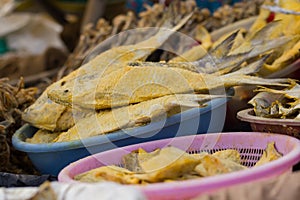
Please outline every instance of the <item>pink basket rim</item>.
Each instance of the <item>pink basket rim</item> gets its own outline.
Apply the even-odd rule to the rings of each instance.
[[[169,192],[174,191],[177,189],[188,189],[197,188],[201,187],[201,189],[211,189],[226,185],[228,186],[233,184],[242,183],[246,181],[256,180],[261,177],[269,177],[265,175],[269,173],[269,176],[285,171],[289,169],[295,164],[300,161],[300,140],[297,139],[290,136],[278,134],[269,133],[251,132],[230,132],[228,133],[222,133],[221,132],[222,136],[229,137],[234,136],[238,134],[250,134],[254,137],[261,134],[273,136],[278,137],[281,139],[289,139],[291,145],[293,144],[295,148],[290,152],[285,155],[281,158],[270,163],[260,166],[236,172],[229,173],[215,176],[198,179],[188,180],[175,182],[161,183],[155,183],[144,186],[134,186],[130,185],[130,187],[136,187],[140,189],[147,194],[159,191],[162,192]],[[92,160],[96,156],[102,154],[109,153],[118,152],[118,149],[114,149],[107,151],[103,152],[93,155],[87,157],[70,164],[61,171],[58,176],[58,180],[61,182],[77,183],[79,182],[74,180],[69,176],[69,172],[79,164],[83,162],[88,162]],[[181,139],[189,137],[198,137],[215,136],[221,133],[212,133],[208,134],[196,135],[178,137],[174,139]],[[162,140],[148,142],[122,147],[123,150],[128,148],[132,149],[137,148],[144,144],[148,144],[155,143]],[[165,139],[162,141],[169,141],[175,138],[170,138],[169,139]]]

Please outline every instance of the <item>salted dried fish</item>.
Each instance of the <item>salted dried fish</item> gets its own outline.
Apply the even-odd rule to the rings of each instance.
[[[262,87],[260,87],[254,91],[260,92],[248,102],[253,105],[256,116],[271,118],[293,118],[297,119],[297,115],[299,115],[300,109],[299,103],[300,95],[300,87],[298,83],[293,82],[291,87],[284,90],[279,90]]]
[[[241,164],[241,157],[240,153],[236,150],[232,149],[228,149],[226,150],[218,151],[212,154],[212,156],[217,157],[221,159],[227,159],[231,161],[236,163]]]
[[[297,0],[287,0],[285,1],[280,1],[275,5],[274,1],[266,1],[262,7],[259,16],[250,29],[246,37],[250,38],[263,28],[269,25],[271,21],[276,21],[278,25],[270,30],[266,36],[271,39],[274,39],[280,36],[293,37],[293,39],[289,42],[276,49],[273,54],[268,61],[268,64],[263,67],[259,75],[268,76],[274,73],[283,69],[290,64],[295,61],[299,58],[299,48],[300,20],[300,16],[296,14],[300,12],[300,2]],[[272,8],[277,8],[276,12],[271,11]],[[290,13],[285,13],[286,10]]]
[[[170,94],[188,93],[193,91],[198,92],[206,92],[211,89],[215,89],[221,87],[229,88],[230,87],[240,85],[270,85],[285,86],[290,81],[287,79],[267,79],[239,74],[217,76],[209,74],[201,74],[178,68],[144,67],[130,67],[128,66],[106,76],[100,80],[94,93],[82,90],[78,91],[78,94],[72,95],[69,91],[53,90],[49,91],[48,95],[53,101],[67,105],[78,106],[91,109],[102,109],[126,105],[143,101]],[[90,82],[86,82],[85,85],[90,85]]]
[[[131,45],[114,48],[108,50],[99,55],[75,71],[49,86],[37,100],[33,105],[26,109],[22,116],[23,120],[39,128],[54,131],[63,131],[62,127],[58,127],[58,119],[66,112],[71,112],[65,106],[55,103],[48,98],[47,93],[54,88],[64,88],[64,91],[70,91],[74,89],[75,77],[80,77],[76,84],[77,86],[81,81],[85,82],[96,76],[100,77],[110,73],[118,69],[124,65],[124,62],[128,62],[146,58],[152,52],[168,39],[171,34],[185,24],[187,20],[191,17],[192,13],[191,13],[182,19],[171,31],[163,28],[154,36],[142,42],[135,45]],[[165,27],[169,28],[173,27],[170,21],[171,13],[167,16],[170,18],[165,21]]]
[[[266,149],[264,150],[263,154],[259,160],[259,161],[256,162],[255,167],[258,166],[260,166],[269,162],[279,159],[279,158],[283,156],[277,151],[275,147],[275,143],[273,142],[272,142],[268,144]]]
[[[235,49],[231,50],[230,54],[228,55],[236,55],[242,53],[248,52],[250,51],[249,57],[254,57],[278,47],[282,46],[282,45],[286,44],[293,39],[293,36],[284,36],[272,38],[269,35],[274,32],[272,31],[275,29],[280,26],[280,21],[276,21],[269,23],[261,29],[256,32],[252,35],[249,34],[246,38],[245,42],[244,42],[239,46]],[[279,36],[279,34],[275,36]]]
[[[60,134],[53,142],[58,142],[76,140],[93,136],[107,133],[122,129],[123,128],[128,128],[140,125],[144,125],[148,123],[152,120],[159,120],[160,117],[166,117],[169,111],[171,111],[175,108],[182,106],[182,110],[193,107],[205,106],[204,103],[214,98],[224,98],[224,95],[203,95],[185,94],[180,95],[171,95],[158,98],[152,100],[146,101],[136,104],[118,108],[111,110],[106,111],[102,111],[91,116],[78,121],[75,126],[71,128],[67,131]]]
[[[290,88],[288,88],[284,90],[279,90],[263,87],[261,86],[256,89],[255,92],[266,92],[274,94],[279,94],[284,95],[284,97],[291,99],[300,99],[300,85],[294,82],[293,83]]]
[[[201,160],[200,164],[196,166],[194,170],[201,176],[203,177],[212,176],[220,174],[228,173],[246,169],[248,168],[236,162],[231,161],[231,160],[220,158],[216,156],[210,155],[205,155]]]
[[[111,181],[123,184],[137,184],[141,181],[138,178],[134,177],[134,173],[124,168],[116,166],[102,166],[104,167],[97,168],[81,174],[74,177],[75,180],[79,180],[83,182],[94,182],[107,181]]]
[[[49,131],[43,130],[38,130],[34,135],[32,138],[28,138],[27,137],[26,142],[36,144],[46,143],[50,143],[54,141],[53,140],[61,133],[57,132],[53,133]]]
[[[200,178],[249,169],[241,164],[240,165],[241,160],[239,152],[232,149],[222,150],[213,154],[209,154],[205,152],[198,154],[190,154],[175,147],[169,146],[161,149],[157,149],[153,152],[147,152],[141,148],[127,155],[123,156],[123,160],[131,165],[133,163],[133,167],[139,166],[139,171],[134,171],[125,167],[125,168],[112,165],[99,167],[75,176],[74,179],[80,181],[85,182],[114,181],[123,184],[146,184],[160,182],[170,182]],[[277,152],[274,146],[274,142],[267,143],[267,147],[259,160],[255,166],[259,166],[277,159],[281,157],[281,153]],[[138,155],[146,155],[146,160],[139,160]]]
[[[143,167],[142,169],[141,163],[146,161],[155,156],[160,152],[160,149],[157,149],[153,151],[148,153],[144,149],[140,148],[136,151],[134,151],[122,157],[122,166],[127,169],[134,172],[139,173],[144,172]]]
[[[201,42],[202,43],[191,48],[191,49],[176,57],[175,57],[169,61],[170,63],[179,62],[184,62],[188,61],[189,62],[196,61],[205,56],[212,45],[213,44],[212,41],[211,37],[209,33],[203,26],[199,25],[196,28],[196,33],[195,38],[196,40]]]
[[[158,155],[154,156],[149,159],[145,161],[140,163],[142,169],[144,174],[137,175],[139,178],[148,182],[160,182],[166,179],[173,179],[181,176],[193,170],[200,161],[200,160],[193,156],[180,149],[171,146],[171,147],[162,148],[159,152]]]

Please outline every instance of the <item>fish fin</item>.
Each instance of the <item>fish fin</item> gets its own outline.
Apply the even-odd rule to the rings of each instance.
[[[220,78],[224,78],[226,85],[224,86],[241,85],[262,85],[275,86],[286,87],[290,85],[293,81],[292,79],[287,78],[269,79],[253,76],[236,74],[231,76],[225,75],[220,76]]]
[[[267,59],[269,58],[270,54],[268,54],[264,56],[260,59],[256,61],[249,64],[248,66],[240,68],[240,69],[231,73],[226,74],[226,76],[239,75],[237,74],[244,75],[250,75],[256,73],[260,70]]]
[[[178,94],[176,95],[175,95],[177,100],[176,101],[180,106],[189,107],[197,107],[201,106],[210,100],[218,98],[225,98],[228,96],[224,95],[220,95],[202,94]]]
[[[251,44],[255,45],[256,44],[262,44],[260,43],[264,42],[265,38],[269,38],[272,33],[273,33],[275,28],[281,24],[281,20],[275,20],[277,21],[273,21],[267,24],[262,28],[256,32],[252,35],[249,35],[249,37],[245,38],[249,41],[251,41]]]
[[[230,35],[222,42],[217,46],[209,52],[211,56],[218,58],[221,58],[227,55],[230,51],[234,43],[234,41],[238,34],[240,30],[237,30]]]
[[[248,53],[248,58],[252,58],[257,56],[261,54],[279,47],[291,41],[294,37],[295,36],[281,36],[281,37],[274,39],[270,39],[266,40],[263,42],[252,46],[253,48],[249,54]]]

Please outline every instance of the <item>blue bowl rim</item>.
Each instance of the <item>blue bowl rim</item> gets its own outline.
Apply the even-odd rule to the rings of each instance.
[[[63,142],[40,144],[32,144],[24,141],[25,138],[29,138],[23,133],[30,128],[36,128],[28,124],[26,124],[16,131],[12,138],[12,142],[14,147],[18,150],[30,153],[52,152],[63,151],[87,147],[98,146],[98,145],[125,139],[127,138],[145,134],[152,131],[159,130],[157,124],[161,122],[155,122],[147,125],[134,128],[126,129],[127,135],[121,130],[107,134],[95,136],[78,140],[67,142]],[[182,112],[167,118],[164,127],[170,126],[181,121],[187,120],[199,115],[206,113],[225,104],[228,101],[229,97],[220,98],[211,100],[206,103],[207,105],[206,107],[198,108],[193,108]]]

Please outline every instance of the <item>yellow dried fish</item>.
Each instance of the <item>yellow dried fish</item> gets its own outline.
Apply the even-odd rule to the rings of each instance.
[[[137,176],[141,179],[150,182],[160,182],[166,179],[173,179],[181,176],[193,170],[200,161],[200,160],[193,156],[180,149],[173,147],[168,147],[161,149],[157,155],[139,164],[140,165],[144,173]]]
[[[134,177],[134,173],[124,168],[119,167],[110,165],[112,166],[105,166],[88,171],[88,172],[77,175],[74,178],[75,180],[79,180],[83,182],[94,182],[107,181],[111,181],[123,184],[137,184],[141,181],[139,179]]]
[[[205,102],[214,98],[221,98],[225,96],[219,95],[216,96],[212,95],[203,95],[183,94],[181,95],[171,95],[162,97],[132,105],[126,107],[122,107],[107,111],[102,111],[96,114],[78,121],[75,126],[71,128],[66,132],[61,133],[54,141],[55,142],[71,141],[111,132],[124,128],[127,128],[145,124],[162,116],[166,116],[167,113],[175,108],[182,106],[182,111],[188,107],[196,107],[200,106]]]
[[[71,112],[66,107],[53,102],[48,98],[47,93],[54,88],[69,87],[69,90],[73,89],[74,85],[74,78],[77,77],[87,75],[87,77],[83,77],[80,81],[84,81],[96,76],[101,77],[112,72],[113,71],[118,69],[128,62],[144,59],[163,43],[167,40],[170,35],[184,25],[193,13],[191,13],[180,21],[175,27],[172,27],[171,22],[172,13],[170,13],[165,23],[165,28],[163,28],[155,35],[144,41],[134,45],[123,46],[110,49],[97,56],[89,62],[79,68],[78,70],[74,71],[60,80],[49,86],[37,100],[34,104],[29,107],[23,114],[22,117],[24,121],[28,122],[36,127],[52,131],[62,130],[64,128],[58,126],[58,119],[66,112]],[[166,28],[172,28],[171,30],[167,29]]]
[[[196,28],[196,34],[195,38],[196,40],[201,42],[201,44],[191,48],[191,49],[183,53],[182,55],[175,57],[168,62],[172,62],[170,63],[178,62],[184,62],[189,61],[189,62],[198,60],[204,56],[210,48],[212,45],[212,41],[211,37],[209,33],[202,25],[198,25]]]
[[[228,149],[226,150],[218,151],[212,154],[212,156],[218,157],[218,158],[222,159],[226,159],[230,160],[239,164],[241,164],[241,158],[240,153],[236,150],[232,149]]]
[[[32,138],[28,138],[27,137],[26,142],[36,144],[45,143],[49,143],[53,142],[53,141],[60,133],[61,132],[57,132],[53,133],[49,131],[43,130],[38,130],[34,135]]]
[[[283,0],[277,1],[271,0],[273,1],[266,1],[262,7],[259,16],[250,29],[247,35],[247,39],[254,37],[259,31],[266,27],[270,25],[269,21],[274,20],[277,25],[270,30],[266,36],[271,39],[277,38],[282,35],[289,36],[293,36],[297,37],[290,42],[282,45],[281,48],[277,48],[273,55],[268,61],[268,65],[266,65],[261,69],[260,75],[265,76],[269,75],[284,68],[294,61],[299,58],[299,50],[300,18],[300,2],[297,0]]]
[[[266,149],[264,150],[263,154],[259,160],[255,165],[255,166],[259,166],[278,159],[283,156],[277,151],[275,147],[275,144],[276,143],[272,142],[268,144]]]
[[[172,94],[186,93],[195,91],[198,92],[206,92],[211,89],[222,87],[228,88],[233,86],[249,84],[252,85],[268,85],[287,86],[281,83],[287,83],[289,79],[267,79],[239,74],[239,73],[231,75],[229,74],[221,76],[217,76],[209,74],[201,74],[178,68],[145,67],[126,67],[110,74],[101,79],[98,84],[95,92],[80,90],[80,94],[72,94],[68,91],[56,90],[49,91],[48,95],[53,101],[67,105],[75,105],[86,108],[95,109],[101,109],[108,108],[136,103],[162,96]],[[90,85],[90,82],[86,82],[86,85]]]
[[[209,154],[205,152],[198,154],[189,154],[182,150],[175,147],[169,146],[149,153],[142,149],[141,148],[123,157],[123,164],[127,162],[132,169],[118,167],[113,165],[100,167],[75,176],[75,180],[86,182],[109,181],[113,181],[124,184],[143,184],[159,182],[169,182],[192,179],[223,174],[248,169],[248,168],[240,164],[240,156],[238,151],[230,149],[219,151],[213,154]],[[272,142],[267,145],[265,152],[256,166],[276,159],[282,156],[274,149],[274,142]],[[138,158],[140,154],[142,159]],[[138,170],[133,170],[138,168]]]
[[[201,161],[201,163],[200,164],[196,166],[194,170],[201,176],[205,177],[208,176],[212,176],[220,174],[232,172],[242,170],[247,169],[247,167],[227,159],[223,159],[212,155],[205,155]]]

